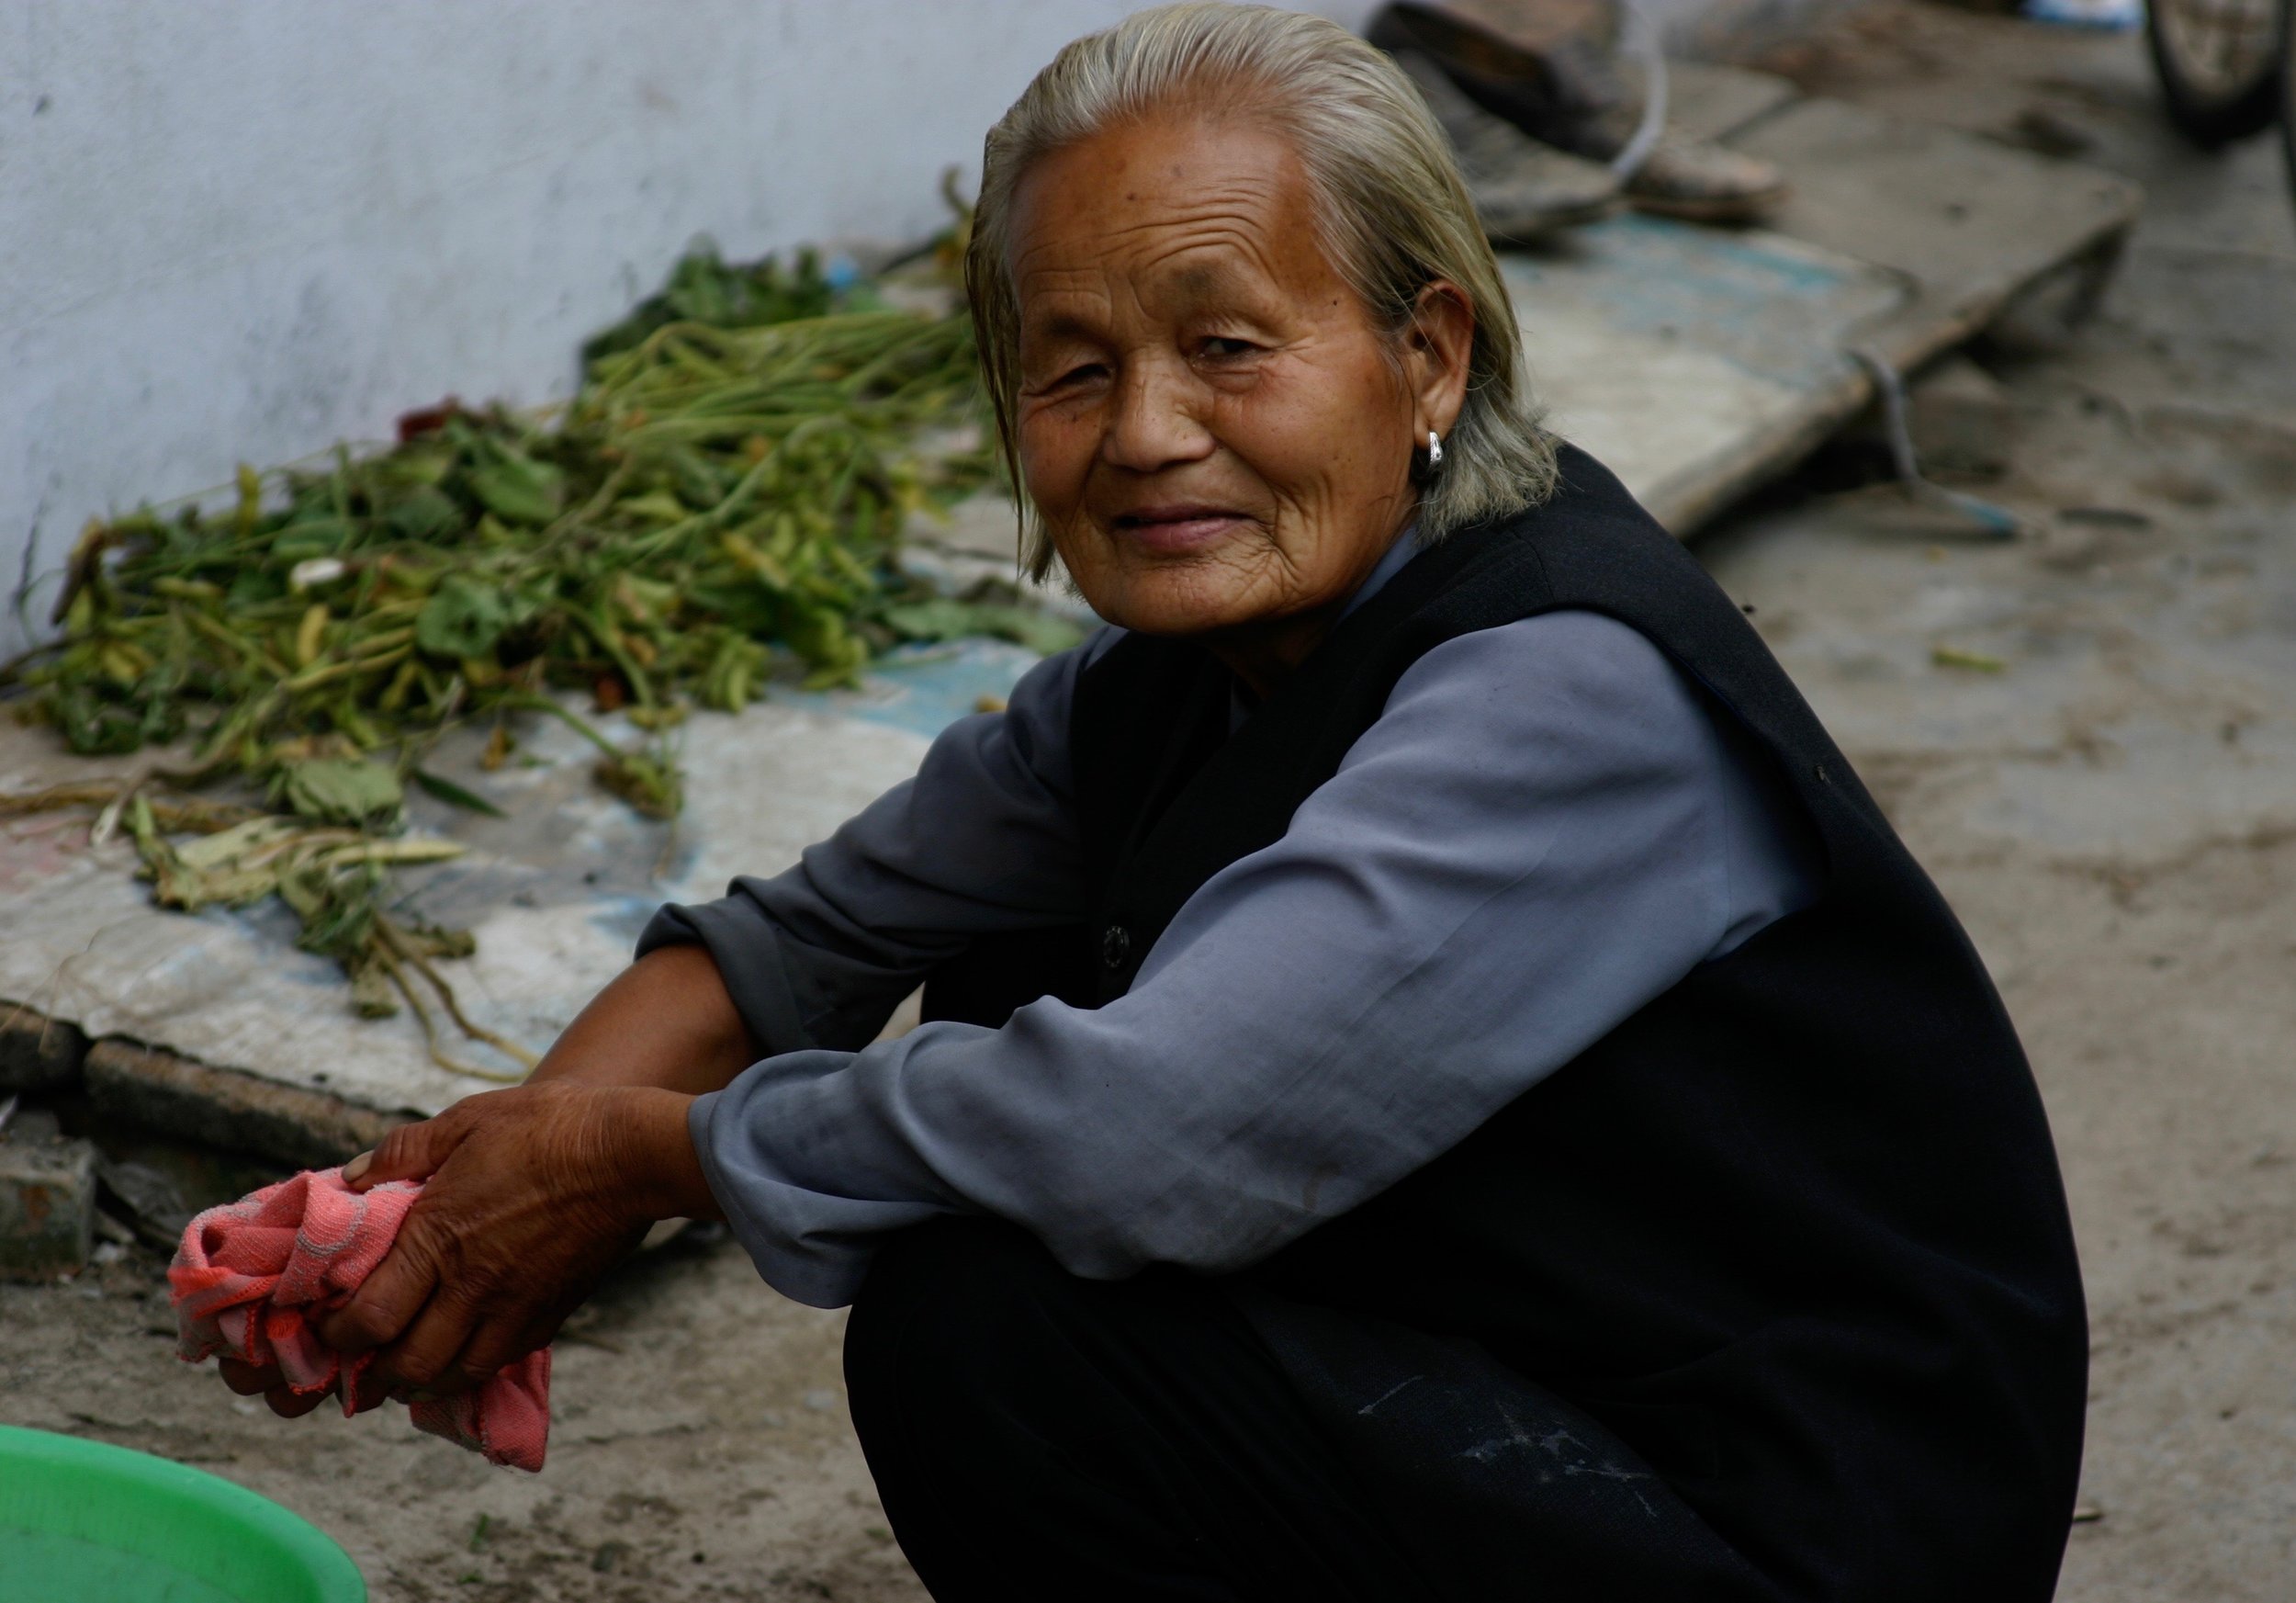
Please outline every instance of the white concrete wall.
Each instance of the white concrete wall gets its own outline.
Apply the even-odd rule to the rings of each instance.
[[[981,133],[1059,45],[1135,7],[1117,0],[0,0],[0,595],[11,589],[32,540],[39,568],[53,568],[88,516],[222,484],[242,458],[266,466],[387,432],[398,412],[448,394],[535,402],[570,389],[579,341],[656,286],[690,238],[705,231],[737,258],[812,241],[917,238],[943,221],[936,178],[949,162],[976,166]],[[1315,8],[1357,26],[1373,0],[1329,0]],[[0,656],[24,639],[13,615],[0,621]]]
[[[348,440],[382,438],[399,412],[449,394],[534,403],[568,391],[578,342],[655,287],[692,236],[707,232],[736,258],[812,242],[912,240],[942,224],[937,175],[951,161],[975,170],[981,132],[1061,43],[1133,9],[1140,0],[0,0],[0,598],[28,566],[53,570],[87,517],[223,485],[240,460],[274,466]],[[1644,0],[1678,45],[1712,49],[1714,28],[1795,17],[1844,0]],[[1378,0],[1303,0],[1309,7],[1359,28]],[[14,610],[0,608],[0,657],[25,640]]]

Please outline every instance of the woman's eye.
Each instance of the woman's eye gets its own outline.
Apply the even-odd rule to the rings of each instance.
[[[1203,355],[1213,359],[1229,359],[1249,355],[1257,348],[1248,341],[1226,336],[1214,336],[1204,340],[1201,348]]]

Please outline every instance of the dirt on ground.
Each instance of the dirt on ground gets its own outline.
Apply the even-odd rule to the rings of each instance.
[[[2099,313],[2068,340],[2012,328],[1974,353],[2010,398],[2006,472],[1968,487],[2018,512],[2028,532],[2004,543],[1874,482],[1873,452],[1840,446],[1705,535],[1695,548],[1753,617],[1965,920],[2027,1041],[2056,1130],[2088,1277],[2095,1336],[2089,1452],[2061,1596],[2070,1603],[2279,1600],[2296,1585],[2296,220],[2265,141],[2209,156],[2183,148],[2163,123],[2139,42],[1893,0],[1880,0],[1772,60],[1813,90],[2114,168],[2147,185],[2147,210]],[[210,1468],[306,1515],[343,1542],[385,1600],[838,1599],[882,1603],[924,1596],[894,1544],[848,1423],[838,1360],[841,1319],[779,1299],[730,1244],[698,1241],[651,1255],[613,1281],[559,1342],[549,1467],[538,1477],[497,1470],[386,1415],[282,1423],[175,1360],[156,1254],[118,1247],[69,1285],[0,1288],[0,1419],[117,1442]]]
[[[2005,477],[1966,486],[2025,517],[2027,536],[1998,544],[1878,487],[1825,491],[1848,454],[1838,450],[1698,542],[1697,550],[1757,623],[1959,912],[1996,976],[2033,1061],[2060,1147],[2090,1299],[2094,1365],[2082,1501],[2058,1595],[2068,1603],[2266,1602],[2296,1595],[2296,210],[2269,139],[2209,155],[2185,147],[2165,126],[2141,43],[1911,4],[1878,4],[1796,51],[1788,65],[1814,91],[2021,143],[2041,134],[2147,186],[2144,212],[2096,319],[2057,344],[2006,333],[1974,350],[2013,401]]]

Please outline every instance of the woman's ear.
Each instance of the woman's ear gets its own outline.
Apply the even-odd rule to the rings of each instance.
[[[1413,303],[1411,318],[1403,332],[1404,367],[1418,417],[1414,432],[1448,435],[1462,410],[1469,380],[1475,324],[1473,307],[1465,292],[1447,279],[1437,279],[1422,288]]]

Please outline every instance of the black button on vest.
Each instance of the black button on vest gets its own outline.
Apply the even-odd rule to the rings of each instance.
[[[1101,945],[1101,956],[1104,966],[1110,971],[1120,970],[1125,965],[1131,951],[1131,940],[1129,932],[1122,925],[1111,923],[1105,929]]]

